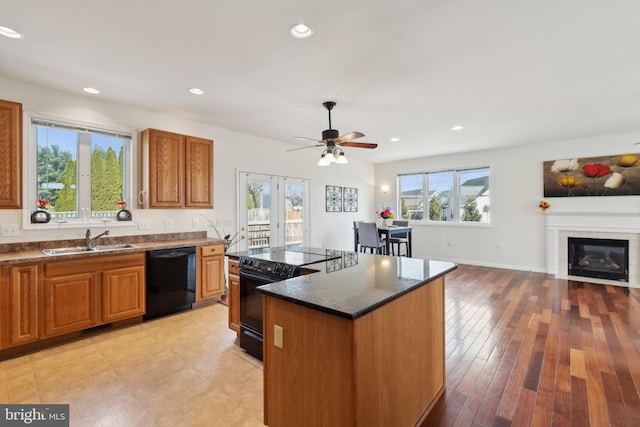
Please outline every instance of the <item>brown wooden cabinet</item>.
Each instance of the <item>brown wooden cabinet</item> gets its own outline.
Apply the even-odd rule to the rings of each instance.
[[[141,192],[139,203],[141,208],[209,208],[213,207],[213,141],[195,137],[153,129],[146,129],[141,134],[141,174],[140,178]]]
[[[240,305],[239,301],[240,297],[240,284],[238,260],[229,259],[228,262],[229,279],[228,290],[228,295],[227,299],[228,307],[229,328],[233,330],[238,334],[240,333]]]
[[[196,296],[197,301],[218,296],[224,294],[224,244],[215,245],[202,246],[199,253],[200,277],[199,285],[197,289]]]
[[[102,310],[104,322],[111,322],[144,315],[146,303],[145,292],[145,266],[134,266],[107,270],[102,273]]]
[[[44,264],[43,296],[41,309],[43,322],[42,333],[43,338],[55,336],[77,331],[95,326],[144,314],[145,288],[144,282],[145,254],[137,254],[95,257],[90,260],[81,258],[48,262]]]
[[[22,104],[9,101],[0,100],[0,208],[22,208]]]
[[[38,309],[38,264],[29,264],[3,268],[0,283],[0,348],[7,348],[39,340],[38,325],[39,316]]]
[[[44,324],[43,337],[49,337],[77,331],[97,325],[98,321],[96,306],[96,289],[98,285],[96,274],[88,272],[87,273],[69,274],[59,277],[44,279],[44,285],[43,314]]]

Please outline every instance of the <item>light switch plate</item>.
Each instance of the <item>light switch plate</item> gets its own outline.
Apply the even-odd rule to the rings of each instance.
[[[170,219],[165,219],[164,224],[165,229],[169,229],[172,228],[172,220]]]
[[[278,325],[274,325],[274,346],[278,348],[283,349],[283,327],[282,327]]]
[[[14,237],[19,236],[19,228],[17,224],[2,224],[2,228],[1,233],[2,237]]]

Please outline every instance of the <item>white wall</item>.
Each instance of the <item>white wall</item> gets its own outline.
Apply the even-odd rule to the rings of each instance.
[[[182,209],[166,209],[132,210],[134,222],[125,226],[121,223],[110,224],[111,235],[132,235],[205,230],[204,226],[193,228],[192,219],[197,218],[202,223],[201,213],[216,219],[232,219],[234,226],[225,228],[227,232],[235,230],[237,219],[236,183],[238,170],[305,178],[310,179],[311,221],[310,244],[314,246],[341,249],[352,249],[352,221],[365,218],[364,213],[373,212],[374,168],[369,162],[359,161],[349,154],[349,165],[315,166],[321,152],[314,148],[286,153],[295,146],[200,123],[160,114],[128,106],[102,101],[100,97],[67,93],[12,80],[0,78],[0,99],[22,103],[25,111],[56,118],[78,121],[125,130],[136,134],[149,127],[206,138],[214,140],[214,210]],[[0,224],[20,224],[20,237],[0,237],[0,243],[83,238],[86,227],[55,229],[24,229],[22,210],[6,209],[0,211]],[[325,213],[325,184],[358,188],[360,201],[358,213]],[[150,230],[139,230],[136,223],[141,219],[149,220]],[[27,210],[34,195],[24,193],[23,205]],[[172,219],[172,229],[164,229],[164,218]],[[28,174],[29,160],[25,159],[24,175]],[[133,150],[137,161],[138,144],[135,140]],[[97,232],[103,228],[100,224],[90,227]],[[133,172],[137,190],[137,168]],[[24,146],[28,149],[28,143],[25,132]]]
[[[493,226],[489,228],[454,226],[443,224],[416,226],[413,232],[413,255],[451,260],[457,262],[546,272],[544,215],[539,212],[538,204],[543,198],[543,161],[568,158],[635,153],[640,151],[640,146],[632,145],[640,140],[640,132],[631,134],[620,134],[572,140],[554,141],[505,149],[490,150],[393,162],[375,165],[376,187],[376,207],[384,200],[387,205],[396,200],[396,176],[401,173],[469,167],[490,166],[492,171],[491,183]],[[640,196],[600,197],[548,198],[552,212],[640,212]],[[391,188],[388,195],[381,194],[380,186],[386,184]]]

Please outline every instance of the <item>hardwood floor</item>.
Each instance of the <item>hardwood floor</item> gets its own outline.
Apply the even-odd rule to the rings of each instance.
[[[543,274],[462,265],[446,278],[446,329],[447,389],[425,422],[424,426],[640,426],[640,290],[553,279]],[[227,307],[222,304],[213,305],[117,330],[100,333],[75,342],[0,362],[0,403],[70,403],[71,426],[262,426],[262,364],[234,345],[235,333],[227,329]]]
[[[423,425],[430,426],[640,426],[640,338],[640,290],[555,279],[544,274],[466,266],[460,266],[456,272],[447,277],[446,304],[446,338],[447,390]]]

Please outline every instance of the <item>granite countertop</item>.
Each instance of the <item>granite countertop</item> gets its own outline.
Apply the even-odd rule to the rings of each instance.
[[[419,258],[394,257],[352,252],[344,252],[341,258],[305,266],[307,270],[316,270],[318,272],[258,287],[257,292],[347,319],[354,320],[456,269],[457,265],[451,262],[431,260]]]
[[[223,244],[224,240],[213,238],[207,238],[206,233],[182,233],[155,235],[108,237],[101,238],[97,244],[101,245],[130,244],[132,248],[121,249],[114,251],[107,251],[87,252],[59,255],[45,255],[41,250],[62,247],[84,246],[84,239],[38,242],[28,242],[11,245],[14,247],[3,247],[0,256],[0,265],[6,265],[59,260],[66,259],[75,259],[83,257],[110,256],[124,254],[129,254],[164,249]]]

